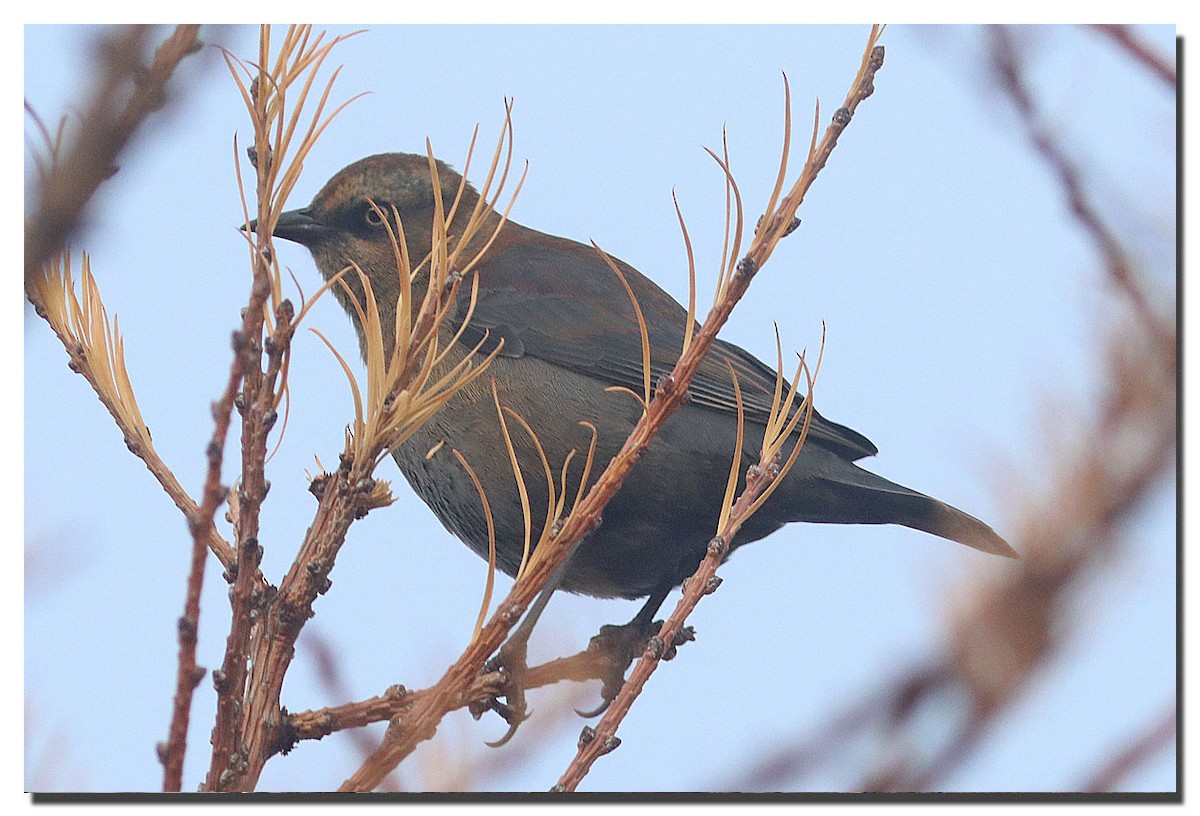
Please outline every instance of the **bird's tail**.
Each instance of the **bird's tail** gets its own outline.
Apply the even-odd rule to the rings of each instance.
[[[896,522],[909,527],[931,533],[937,536],[960,543],[981,551],[1010,558],[1019,558],[1017,551],[984,522],[952,506],[917,493],[927,503],[922,512],[913,514],[911,518]]]
[[[897,524],[945,538],[987,553],[1016,559],[1020,555],[989,526],[980,520],[952,506],[886,479],[849,463],[842,462],[841,466],[820,472],[806,487],[822,497],[809,509],[821,508],[815,513],[806,513],[799,520],[840,523],[879,524]]]

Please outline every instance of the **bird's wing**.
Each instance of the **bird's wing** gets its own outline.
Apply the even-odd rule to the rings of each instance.
[[[642,340],[633,304],[617,276],[594,248],[563,239],[546,236],[508,224],[521,230],[520,239],[489,255],[477,269],[480,279],[475,308],[459,341],[472,347],[482,342],[484,351],[490,351],[503,338],[502,355],[513,357],[530,356],[591,377],[604,385],[624,386],[639,394],[643,392]],[[777,374],[744,349],[718,339],[690,382],[689,396],[694,405],[735,414],[738,406],[727,362],[737,374],[746,420],[765,425],[772,406]],[[650,348],[650,377],[652,386],[673,368],[681,353],[687,311],[658,286],[625,263],[612,258],[635,293],[646,324]],[[852,461],[878,452],[874,445],[858,432],[824,419],[814,411],[808,437]],[[459,296],[459,318],[466,314],[471,291],[464,285]]]

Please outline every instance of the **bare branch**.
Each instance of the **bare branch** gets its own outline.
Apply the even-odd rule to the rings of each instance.
[[[1126,778],[1177,739],[1178,710],[1173,703],[1158,717],[1154,719],[1120,751],[1105,763],[1085,782],[1080,786],[1080,790],[1100,793],[1113,791],[1120,787]]]
[[[1131,26],[1123,25],[1094,24],[1091,28],[1111,39],[1137,62],[1141,64],[1171,89],[1177,89],[1177,76],[1175,67],[1160,55],[1156,53],[1132,31]]]
[[[1041,121],[1033,98],[1027,85],[1016,42],[1010,30],[1003,25],[988,28],[991,37],[993,65],[1003,88],[1017,110],[1029,138],[1038,152],[1057,177],[1060,187],[1066,196],[1072,213],[1096,246],[1112,282],[1130,301],[1148,328],[1156,332],[1160,341],[1174,354],[1174,335],[1158,330],[1163,319],[1147,299],[1145,286],[1121,241],[1108,225],[1086,190],[1081,169]]]
[[[158,48],[150,65],[142,66],[142,52],[151,30],[149,26],[126,26],[102,42],[103,72],[70,149],[42,180],[36,210],[26,222],[24,251],[26,285],[39,272],[44,262],[65,243],[75,228],[85,207],[100,184],[115,172],[117,158],[135,132],[149,116],[168,102],[167,85],[177,66],[183,59],[201,48],[198,25],[180,25]]]

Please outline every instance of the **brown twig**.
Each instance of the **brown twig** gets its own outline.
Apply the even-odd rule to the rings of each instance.
[[[722,510],[719,533],[709,542],[706,554],[694,573],[683,584],[683,596],[658,633],[650,639],[642,656],[596,727],[585,726],[579,739],[576,757],[570,763],[553,790],[560,792],[574,791],[597,759],[615,749],[620,743],[616,731],[647,682],[662,660],[673,657],[675,649],[695,637],[692,630],[684,625],[702,597],[713,593],[722,582],[715,572],[728,555],[729,547],[742,526],[790,469],[805,441],[812,415],[812,378],[802,407],[794,415],[790,410],[798,383],[794,383],[787,402],[780,405],[768,425],[768,437],[775,430],[774,438],[766,439],[759,462],[747,471],[743,492]],[[739,411],[739,428],[734,463],[740,462],[742,447],[741,396],[736,376],[731,370]],[[786,463],[781,463],[781,448],[802,416],[804,421]]]
[[[252,240],[252,279],[250,295],[235,342],[231,378],[240,379],[242,387],[234,402],[241,415],[241,472],[237,487],[235,526],[236,554],[231,592],[232,620],[221,669],[213,674],[217,693],[217,714],[212,735],[213,754],[204,786],[206,790],[252,789],[273,742],[278,719],[277,691],[282,685],[282,672],[264,683],[261,664],[251,664],[252,635],[255,643],[272,640],[279,627],[267,634],[262,612],[277,594],[257,580],[262,553],[259,541],[259,510],[270,486],[265,477],[267,438],[276,421],[283,374],[297,320],[293,305],[280,294],[280,275],[271,238],[272,226],[315,138],[330,120],[321,118],[334,79],[329,80],[308,130],[293,154],[289,152],[290,141],[316,72],[331,49],[342,37],[322,46],[320,35],[310,44],[308,27],[289,27],[272,73],[267,72],[271,57],[269,27],[260,36],[259,69],[247,89],[235,69],[243,66],[227,54],[253,122],[255,143],[250,155],[256,174],[258,225]],[[294,107],[283,110],[289,84],[311,70]]]
[[[290,751],[296,742],[323,737],[342,730],[360,727],[402,716],[412,709],[421,699],[437,693],[436,687],[411,691],[396,684],[373,698],[341,705],[288,714],[282,729],[286,734],[283,752]],[[610,668],[610,659],[596,649],[588,648],[568,657],[558,658],[528,669],[525,685],[527,689],[541,688],[566,681],[579,682],[604,679]],[[502,671],[479,673],[462,696],[457,707],[479,711],[492,698],[504,691],[505,677]]]
[[[328,638],[320,634],[314,634],[310,626],[302,642],[308,656],[313,663],[317,680],[322,687],[328,699],[348,699],[352,697],[350,687],[343,679],[346,675],[345,667],[340,660],[334,645]],[[354,751],[364,759],[373,750],[375,742],[366,731],[352,730],[348,735]],[[384,792],[397,792],[402,789],[390,779],[385,781],[379,788]]]
[[[1155,52],[1126,25],[1092,24],[1092,28],[1111,39],[1137,62],[1145,67],[1166,85],[1173,89],[1177,89],[1177,75],[1175,67],[1160,55]]]
[[[209,529],[215,532],[213,518],[217,509],[225,500],[227,493],[220,480],[223,453],[234,403],[242,376],[241,367],[235,363],[231,368],[226,387],[220,399],[213,406],[214,430],[206,451],[207,467],[202,506],[187,520],[193,541],[184,612],[178,623],[180,650],[172,717],[164,753],[164,792],[177,792],[181,790],[183,765],[192,696],[205,671],[196,665],[196,648],[204,570],[207,552],[206,539]],[[235,350],[239,341],[235,338]]]
[[[201,48],[198,25],[180,25],[158,48],[150,65],[142,65],[142,51],[151,30],[149,26],[128,26],[107,37],[101,44],[103,72],[70,150],[43,181],[33,216],[26,221],[24,250],[26,283],[39,273],[43,263],[64,244],[74,230],[85,207],[99,185],[115,171],[117,158],[134,133],[151,114],[168,102],[167,85],[177,66],[183,59]]]
[[[1041,120],[1033,97],[1026,82],[1014,36],[1007,26],[993,26],[989,29],[993,66],[1003,89],[1017,110],[1028,137],[1057,178],[1060,187],[1067,198],[1072,214],[1092,240],[1105,263],[1107,273],[1115,286],[1127,297],[1147,328],[1153,330],[1161,343],[1174,355],[1174,333],[1161,331],[1162,318],[1147,300],[1145,286],[1120,239],[1111,229],[1087,193],[1082,171]]]
[[[820,149],[815,151],[795,185],[756,234],[750,248],[726,283],[725,291],[670,374],[660,380],[654,397],[615,458],[565,521],[558,534],[538,549],[542,552],[502,602],[486,625],[428,695],[416,703],[407,717],[393,722],[377,752],[340,786],[342,791],[369,791],[421,742],[431,737],[446,713],[461,705],[465,691],[470,688],[481,666],[498,648],[550,576],[559,568],[577,540],[599,522],[600,514],[664,422],[684,401],[688,383],[736,304],[789,227],[804,196],[860,101],[873,91],[872,78],[882,63],[883,49],[875,44],[881,30],[874,26],[853,91],[830,125]]]
[[[398,269],[400,309],[412,331],[396,333],[393,321],[382,320],[369,279],[360,270],[335,280],[359,314],[367,366],[366,399],[351,374],[356,412],[337,471],[315,478],[311,487],[321,503],[293,564],[272,597],[255,597],[241,588],[241,567],[233,591],[235,625],[228,642],[214,740],[213,759],[206,788],[216,790],[252,790],[268,758],[290,746],[280,694],[303,625],[313,615],[313,601],[331,585],[328,577],[352,521],[392,501],[386,486],[371,475],[388,448],[399,444],[448,399],[483,371],[496,353],[482,359],[469,358],[434,373],[449,353],[437,343],[441,326],[454,309],[459,286],[479,258],[467,256],[477,235],[485,249],[495,237],[495,222],[483,216],[498,199],[509,169],[507,158],[492,200],[484,204],[506,144],[511,159],[511,122],[507,117],[486,183],[460,234],[449,235],[448,224],[464,222],[439,210],[435,218],[433,252],[416,267],[430,266],[419,296],[402,235],[392,237]],[[323,46],[320,35],[311,42],[308,27],[290,27],[271,74],[230,58],[231,67],[245,70],[252,80],[242,91],[255,123],[255,165],[258,171],[259,216],[254,225],[255,299],[247,313],[259,312],[258,331],[262,332],[262,305],[278,288],[278,271],[269,239],[284,196],[296,177],[300,160],[334,114],[321,120],[333,80],[328,84],[295,160],[283,170],[282,157],[316,70],[340,37]],[[262,349],[248,339],[245,349],[251,357],[243,387],[243,474],[238,494],[237,535],[250,566],[257,566],[257,510],[267,487],[261,471],[266,438],[277,401],[273,378],[280,372],[295,322],[287,301],[276,298],[275,326]],[[292,81],[301,85],[300,102],[284,111],[284,94]],[[269,28],[260,39],[259,65],[268,65]],[[269,358],[265,373],[260,365],[263,351]],[[437,171],[430,151],[431,174]],[[244,337],[257,336],[249,326]]]
[[[242,382],[240,410],[242,414],[241,455],[242,473],[239,479],[235,539],[238,543],[231,595],[232,621],[220,674],[214,676],[218,697],[217,716],[213,731],[213,762],[206,785],[209,789],[223,789],[238,776],[235,769],[242,766],[242,695],[245,687],[251,627],[257,615],[257,609],[266,599],[256,589],[256,579],[263,551],[258,542],[259,509],[268,489],[264,473],[267,434],[274,422],[274,382],[262,371],[263,310],[270,292],[268,264],[259,252],[248,305],[245,310],[242,327],[236,335],[231,380]],[[290,303],[281,316],[280,327],[290,323]],[[269,250],[269,236],[263,241]]]
[[[715,574],[728,552],[728,546],[741,527],[787,471],[805,441],[812,410],[812,379],[803,409],[793,419],[788,402],[768,425],[768,433],[776,432],[775,444],[764,445],[761,460],[747,472],[744,491],[722,515],[723,523],[694,574],[684,582],[683,596],[656,636],[652,637],[638,662],[596,728],[586,726],[581,733],[577,753],[552,790],[564,792],[575,791],[596,760],[619,746],[616,730],[660,661],[692,636],[683,625],[702,597],[715,591],[722,581]],[[741,297],[747,264],[757,269],[767,259],[753,260],[756,245],[773,249],[774,243],[758,245],[759,236],[776,243],[793,229],[796,211],[808,188],[825,165],[858,104],[872,93],[874,76],[883,63],[883,48],[874,44],[882,30],[873,28],[862,62],[843,107],[836,111],[820,144],[811,149],[801,176],[776,209],[772,209],[782,186],[778,183],[770,201],[767,214],[758,222],[755,241],[728,281],[726,296]],[[780,448],[802,412],[804,420],[787,464],[781,467]],[[785,172],[787,156],[786,143],[778,181]],[[709,321],[699,332],[702,339]]]
[[[848,763],[847,745],[857,738],[876,732],[892,736],[898,734],[920,705],[954,679],[949,661],[942,660],[919,666],[880,682],[874,692],[863,697],[833,716],[823,725],[790,744],[775,746],[772,750],[750,760],[746,766],[750,770],[719,786],[721,790],[751,792],[793,790],[797,782],[818,766],[833,767]],[[857,790],[873,790],[869,785],[859,785]]]
[[[1058,465],[1047,480],[1055,488],[1043,496],[1031,497],[1019,511],[1018,541],[1023,557],[1008,572],[994,573],[963,591],[966,599],[951,621],[950,656],[957,690],[972,702],[968,711],[934,756],[921,764],[910,763],[863,783],[875,790],[915,791],[932,790],[964,761],[1004,707],[1016,698],[1033,672],[1051,658],[1070,631],[1060,612],[1067,600],[1117,550],[1119,522],[1137,509],[1160,479],[1172,457],[1176,441],[1173,367],[1164,358],[1158,332],[1143,326],[1139,318],[1111,337],[1106,356],[1108,389],[1093,426],[1085,428],[1069,450],[1064,448],[1051,457]]]
[[[1120,787],[1128,776],[1170,745],[1177,737],[1178,714],[1176,705],[1172,704],[1158,717],[1154,719],[1128,744],[1097,769],[1089,779],[1080,786],[1079,790],[1100,793],[1111,792]],[[1182,788],[1177,785],[1176,792],[1182,792]]]
[[[1038,152],[1054,166],[1065,194],[1080,201],[1072,210],[1125,297],[1134,318],[1117,321],[1100,351],[1103,389],[1091,423],[1068,433],[1053,431],[1058,448],[1049,451],[1050,472],[1041,480],[1053,487],[1042,495],[1029,497],[1014,511],[1021,560],[1004,573],[992,573],[966,587],[951,623],[949,656],[929,663],[934,677],[949,671],[949,683],[919,684],[905,714],[888,732],[912,725],[911,712],[936,703],[936,693],[968,698],[971,704],[934,750],[917,761],[907,753],[867,776],[857,789],[880,791],[933,791],[965,760],[1005,706],[1018,696],[1031,674],[1050,659],[1073,628],[1062,617],[1073,593],[1118,550],[1120,522],[1134,512],[1168,469],[1176,445],[1175,332],[1168,316],[1147,310],[1139,286],[1126,286],[1133,278],[1122,276],[1130,256],[1104,225],[1061,146],[1033,121],[1034,104],[1025,87],[1012,33],[1005,29],[993,31],[993,52],[1001,86],[1013,95]],[[856,710],[885,711],[901,679],[889,678]],[[804,753],[793,748],[763,762],[788,768],[787,755]],[[825,730],[807,745],[825,745],[837,736]]]
[[[92,103],[83,116],[69,152],[63,146],[63,126],[52,136],[35,112],[26,107],[47,142],[48,161],[39,161],[37,207],[25,226],[26,293],[38,314],[48,320],[69,354],[71,369],[85,377],[122,431],[128,449],[138,457],[189,521],[200,509],[153,448],[142,428],[134,427],[112,397],[98,382],[85,348],[49,316],[43,268],[74,229],[79,216],[100,183],[112,173],[117,155],[147,116],[166,102],[165,87],[180,60],[202,47],[197,38],[198,26],[179,26],[160,46],[149,68],[139,64],[150,26],[130,26],[109,36],[101,45],[105,73],[94,90]],[[233,562],[232,548],[211,525],[201,533],[210,549],[227,569]],[[134,90],[127,92],[126,83],[134,82]],[[63,254],[53,267],[68,260]],[[122,95],[129,93],[122,108]]]
[[[69,257],[63,255],[48,262],[44,269],[26,288],[26,294],[37,314],[47,321],[68,353],[68,368],[84,377],[121,431],[127,448],[142,461],[170,498],[189,520],[199,512],[199,506],[186,491],[154,448],[144,424],[123,405],[121,395],[114,391],[104,354],[86,337],[78,335],[74,327],[83,316],[82,307],[73,294]],[[206,545],[227,569],[234,562],[232,548],[210,523],[200,531]],[[90,262],[85,252],[83,259],[84,275],[84,299],[95,298],[97,310],[103,308],[89,270]]]
[[[1176,404],[1174,390],[1176,334],[1168,316],[1152,309],[1128,251],[1105,223],[1082,182],[1082,174],[1059,143],[1037,120],[1036,107],[1024,80],[1016,42],[1009,28],[991,29],[993,62],[1000,84],[1016,106],[1034,147],[1053,169],[1077,221],[1094,244],[1110,277],[1137,319],[1117,324],[1102,354],[1105,389],[1092,425],[1081,429],[1070,449],[1063,448],[1050,460],[1058,465],[1047,481],[1055,488],[1044,496],[1031,498],[1019,513],[1018,541],[1024,558],[1013,568],[969,592],[970,601],[955,616],[951,637],[952,661],[958,683],[971,699],[973,707],[933,760],[893,777],[892,790],[931,790],[964,760],[997,713],[1018,694],[1028,676],[1051,655],[1066,633],[1059,611],[1070,592],[1110,557],[1118,545],[1117,523],[1137,508],[1168,466],[1176,441]]]

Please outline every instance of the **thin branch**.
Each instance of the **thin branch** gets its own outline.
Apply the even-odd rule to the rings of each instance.
[[[350,688],[345,679],[347,675],[347,668],[341,661],[334,646],[327,637],[315,633],[309,628],[303,642],[308,658],[312,661],[317,679],[329,699],[347,699],[351,697]],[[365,758],[374,747],[375,741],[367,731],[353,731],[347,735],[356,753]],[[380,787],[383,792],[399,791],[403,789],[390,778]]]
[[[1148,329],[1155,330],[1159,340],[1174,354],[1174,335],[1160,331],[1161,319],[1147,300],[1145,286],[1121,241],[1108,225],[1088,194],[1081,169],[1041,120],[1033,97],[1028,87],[1014,35],[1006,25],[989,27],[993,65],[1002,87],[1019,114],[1029,139],[1057,178],[1060,187],[1067,198],[1071,213],[1094,243],[1104,262],[1108,275],[1116,287],[1125,294]]]
[[[103,72],[70,150],[43,180],[34,214],[26,221],[24,251],[26,284],[39,272],[43,263],[66,242],[76,227],[84,209],[100,184],[115,172],[117,158],[135,132],[152,113],[162,108],[169,100],[167,85],[178,65],[185,57],[200,51],[199,25],[180,25],[158,48],[150,65],[142,65],[142,51],[151,30],[149,26],[128,26],[107,37],[100,45]]]
[[[663,659],[672,659],[676,648],[695,637],[693,630],[684,625],[702,597],[714,593],[723,581],[715,573],[727,556],[730,545],[745,522],[786,475],[793,464],[806,439],[812,416],[812,393],[813,381],[810,376],[804,404],[794,415],[793,421],[803,417],[803,425],[796,437],[792,451],[786,462],[780,463],[781,446],[795,427],[795,421],[783,424],[778,438],[767,440],[758,463],[747,470],[744,490],[733,503],[723,508],[717,535],[709,542],[705,556],[696,570],[683,584],[683,596],[658,633],[648,641],[645,651],[596,727],[585,726],[579,739],[577,753],[554,787],[554,791],[575,791],[596,760],[614,750],[621,743],[615,732],[646,684]],[[741,393],[736,375],[730,365],[738,408],[738,440],[733,457],[735,462],[740,461],[743,418]],[[786,413],[799,384],[798,379],[793,382],[788,401],[780,410]],[[772,417],[767,427],[774,425],[777,417]],[[776,377],[783,379],[781,370]]]
[[[885,731],[894,745],[912,742],[898,738],[914,728],[914,712],[923,707],[951,708],[942,699],[955,700],[961,713],[931,752],[889,752],[887,764],[860,780],[854,789],[880,791],[936,791],[967,759],[1007,705],[1019,697],[1029,677],[1057,654],[1074,627],[1062,614],[1076,591],[1119,551],[1121,521],[1137,510],[1168,471],[1177,443],[1175,332],[1169,316],[1143,310],[1139,289],[1132,296],[1121,299],[1131,311],[1107,326],[1108,334],[1097,353],[1103,365],[1093,421],[1075,429],[1053,428],[1044,458],[1050,470],[1039,480],[1053,487],[1041,495],[1030,495],[1016,506],[1013,525],[1023,558],[1001,573],[991,572],[961,588],[950,624],[948,653],[913,671],[908,679],[889,677],[852,710],[864,714],[852,721],[857,732],[866,732],[879,719],[889,720]],[[1035,107],[1024,86],[1011,32],[993,31],[995,63],[1003,88],[1016,95],[1026,128],[1036,132],[1034,147],[1054,164],[1067,160],[1062,148],[1030,121]],[[754,788],[780,789],[787,773],[800,776],[820,746],[829,746],[846,737],[846,720],[840,719],[816,737],[757,763],[778,769],[774,776],[750,778]],[[1057,176],[1067,196],[1084,199],[1076,211],[1103,262],[1112,270],[1128,256],[1102,224],[1076,169]],[[899,687],[907,688],[905,704],[893,718],[887,715]],[[920,678],[944,678],[934,684]],[[1118,281],[1118,292],[1129,291]]]
[[[432,252],[413,269],[401,229],[391,234],[401,284],[412,281],[418,269],[429,276],[423,288],[401,285],[398,314],[412,317],[406,326],[384,322],[369,279],[357,268],[339,282],[358,316],[367,368],[366,396],[351,375],[356,413],[338,469],[314,479],[311,488],[321,502],[293,563],[273,596],[256,598],[234,584],[235,622],[242,621],[231,635],[220,680],[224,708],[219,707],[212,765],[206,787],[215,790],[253,790],[268,758],[290,747],[287,711],[280,705],[281,690],[300,634],[318,596],[329,588],[329,576],[352,521],[392,501],[386,485],[371,475],[388,449],[401,443],[459,390],[481,374],[501,348],[481,359],[471,354],[455,365],[441,366],[447,357],[439,342],[439,330],[456,306],[458,290],[483,250],[490,246],[504,220],[480,217],[478,209],[456,235],[449,234],[444,212],[439,209],[433,224]],[[257,527],[246,521],[247,509],[256,510],[265,492],[260,459],[272,412],[271,376],[280,369],[269,361],[265,376],[258,361],[263,350],[248,342],[248,351],[258,356],[247,370],[243,394],[243,461],[257,457],[252,470],[244,470],[238,497],[238,538],[251,565],[258,565]],[[301,76],[289,67],[278,67],[275,78],[259,73],[246,91],[256,126],[256,164],[260,197],[280,189],[265,162],[277,162],[285,150],[262,140],[272,121],[267,114],[282,116],[282,99],[288,84]],[[260,202],[253,259],[257,268],[253,296],[262,299],[278,276],[269,238],[269,214],[277,211],[279,202]],[[292,28],[281,47],[302,50],[277,65],[318,67],[337,39],[324,46]],[[511,158],[511,121],[508,107],[488,178],[503,163],[502,184]],[[278,315],[264,351],[284,354],[294,323],[290,314]],[[292,162],[301,161],[321,128],[311,128]],[[259,62],[265,63],[268,35],[264,29]],[[252,305],[246,314],[258,311],[261,332],[263,310]],[[319,59],[304,49],[319,49]],[[431,174],[437,173],[430,151]],[[235,716],[242,731],[232,728]]]
[[[235,402],[241,414],[241,473],[237,485],[235,526],[236,554],[231,592],[232,620],[221,669],[213,674],[218,694],[209,771],[204,786],[206,790],[231,790],[254,784],[262,765],[251,760],[267,757],[274,722],[247,704],[246,696],[260,700],[250,660],[252,634],[264,608],[275,595],[256,580],[263,551],[258,541],[259,510],[270,486],[265,477],[267,438],[277,419],[280,384],[295,327],[295,311],[290,301],[280,297],[281,278],[270,234],[283,202],[274,197],[300,167],[324,124],[312,126],[292,153],[285,137],[279,129],[275,143],[269,138],[274,125],[282,129],[286,88],[308,66],[317,71],[331,48],[343,38],[305,49],[309,29],[291,27],[278,56],[281,74],[293,67],[292,75],[269,77],[260,71],[247,89],[233,71],[254,124],[255,145],[250,155],[256,174],[258,225],[252,240],[252,284],[236,341],[230,381],[240,380],[243,387]],[[265,26],[260,37],[260,64],[266,64],[270,30]],[[300,104],[292,112],[293,127],[309,87],[305,85]],[[325,96],[312,116],[314,124],[321,120]],[[242,65],[226,54],[231,70]],[[263,626],[255,637],[261,640]]]
[[[188,519],[195,518],[200,506],[194,501],[156,451],[138,411],[121,352],[110,358],[107,347],[120,348],[121,340],[114,324],[109,326],[98,288],[90,272],[90,260],[86,253],[82,257],[83,273],[81,297],[75,296],[69,256],[65,254],[52,258],[26,288],[26,294],[37,314],[47,321],[68,353],[68,368],[84,377],[121,431],[127,448],[142,461],[170,498]],[[207,546],[227,569],[234,563],[233,549],[211,524],[200,530]]]
[[[850,747],[856,739],[878,732],[892,738],[900,732],[920,703],[932,699],[937,690],[948,685],[954,676],[949,661],[941,660],[924,664],[887,677],[876,685],[874,690],[831,717],[823,725],[806,732],[792,743],[774,745],[768,752],[749,758],[745,765],[749,770],[733,777],[719,786],[720,791],[779,791],[796,789],[798,783],[818,767],[837,768],[852,765]],[[855,790],[873,790],[869,785],[860,785]]]
[[[1153,719],[1138,735],[1094,772],[1092,776],[1080,786],[1080,790],[1100,793],[1114,791],[1124,783],[1127,777],[1169,746],[1177,737],[1178,712],[1176,704],[1167,707],[1159,717]]]
[[[1156,52],[1146,43],[1134,33],[1130,26],[1126,25],[1092,24],[1093,29],[1113,40],[1119,47],[1173,90],[1177,88],[1177,75],[1175,66]]]
[[[214,527],[213,518],[219,505],[225,501],[227,491],[220,483],[221,464],[234,401],[242,378],[240,368],[235,365],[231,370],[225,390],[220,400],[213,405],[214,430],[206,451],[208,463],[202,504],[188,520],[193,542],[186,592],[184,613],[177,624],[180,649],[172,716],[163,756],[164,772],[163,791],[176,792],[181,790],[183,764],[193,691],[204,675],[204,670],[196,665],[196,651],[201,595],[207,551],[205,544],[206,532]]]
[[[379,695],[359,701],[319,709],[290,713],[285,722],[284,754],[300,741],[323,738],[331,733],[407,716],[421,700],[441,693],[436,685],[426,689],[410,690],[401,685],[393,685]],[[536,689],[564,682],[584,682],[604,679],[611,670],[609,657],[597,649],[590,647],[571,656],[559,658],[529,668],[525,680],[525,689]],[[474,712],[485,710],[488,701],[503,691],[506,678],[502,671],[478,673],[452,710],[466,708]]]

